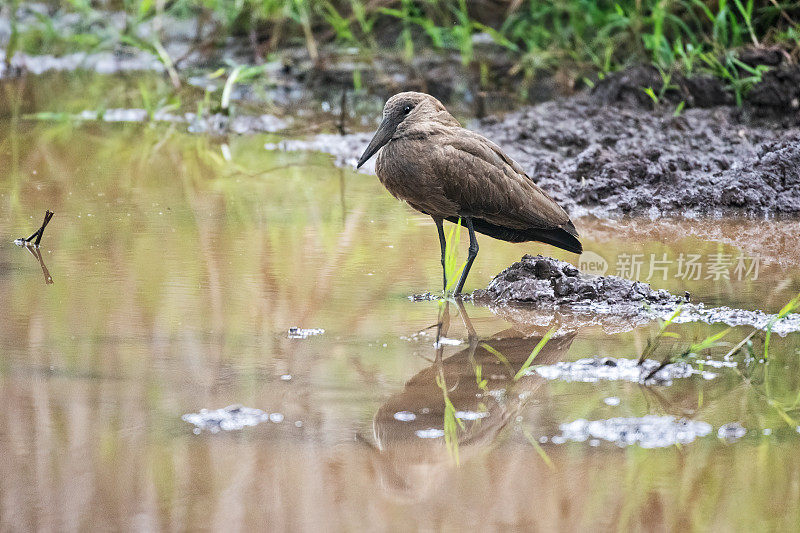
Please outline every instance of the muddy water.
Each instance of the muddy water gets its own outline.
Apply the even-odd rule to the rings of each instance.
[[[324,154],[267,152],[275,137],[251,136],[213,140],[164,125],[50,124],[3,120],[0,138],[0,403],[0,523],[3,529],[344,529],[430,529],[534,527],[538,529],[796,529],[800,523],[799,334],[771,338],[769,365],[760,364],[762,336],[754,337],[752,362],[739,353],[723,366],[691,360],[657,385],[645,386],[630,378],[630,361],[640,354],[659,325],[605,327],[577,321],[548,341],[527,372],[521,367],[552,323],[569,320],[569,315],[409,300],[409,296],[439,288],[438,244],[433,223],[390,198],[374,177],[336,168]],[[775,313],[800,289],[794,221],[605,221],[578,219],[589,252],[585,267],[637,278],[705,303]],[[538,245],[511,245],[484,239],[467,288],[484,288],[493,275],[525,253],[548,253],[568,261],[576,258]],[[651,357],[656,361],[725,328],[717,324],[678,324]],[[36,230],[46,209],[56,211],[37,256],[11,242]],[[715,254],[726,256],[727,276],[710,273]],[[725,337],[735,344],[752,330],[741,326]],[[685,272],[689,254],[703,270]],[[719,362],[730,345],[708,351]],[[740,255],[751,270],[734,271]]]

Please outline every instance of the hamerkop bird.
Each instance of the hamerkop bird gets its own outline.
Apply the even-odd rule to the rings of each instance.
[[[528,176],[519,165],[504,153],[497,145],[479,134],[463,128],[437,98],[419,92],[403,92],[392,97],[385,103],[382,122],[358,163],[359,168],[382,147],[376,162],[376,172],[381,182],[392,195],[407,202],[413,208],[432,217],[437,226],[441,248],[443,270],[445,263],[445,239],[442,220],[457,222],[460,217],[468,229],[470,242],[467,261],[454,292],[460,294],[478,250],[475,231],[508,242],[540,241],[577,254],[583,251],[577,232],[567,213]]]

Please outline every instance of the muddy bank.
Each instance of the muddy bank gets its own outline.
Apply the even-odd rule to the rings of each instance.
[[[510,114],[501,119],[483,121],[478,129],[505,148],[545,190],[574,212],[588,211],[599,214],[661,215],[670,214],[685,216],[736,212],[750,214],[800,213],[800,129],[749,125],[741,121],[736,108],[689,109],[676,118],[671,111],[644,111],[638,108],[604,105],[589,94],[551,102]]]
[[[623,331],[659,318],[664,319],[671,317],[680,308],[680,313],[674,317],[674,323],[704,322],[709,324],[722,323],[731,326],[747,326],[763,330],[771,326],[773,332],[780,335],[800,331],[800,314],[791,314],[779,320],[773,315],[757,310],[748,310],[725,307],[706,307],[701,303],[689,302],[689,295],[674,295],[663,289],[655,290],[648,284],[613,276],[598,276],[582,273],[571,264],[553,258],[527,255],[496,276],[485,290],[478,290],[471,294],[475,303],[489,306],[500,315],[516,316],[515,322],[524,322],[529,309],[534,309],[531,319],[540,326],[541,310],[549,311],[549,322],[555,316],[552,311],[565,310],[570,311],[563,320],[568,327],[581,327],[592,324]]]

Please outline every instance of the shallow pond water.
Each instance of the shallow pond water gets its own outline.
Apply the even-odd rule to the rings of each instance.
[[[752,362],[737,352],[726,365],[716,362],[752,329],[740,326],[728,333],[729,345],[710,350],[711,364],[692,360],[667,381],[646,387],[625,373],[659,329],[655,322],[639,327],[575,321],[548,341],[527,372],[521,367],[552,323],[569,323],[569,314],[414,301],[409,296],[439,289],[438,243],[433,222],[392,199],[374,177],[335,167],[328,155],[264,150],[276,137],[255,135],[212,140],[169,125],[40,123],[5,118],[0,124],[0,402],[0,522],[2,529],[339,529],[508,529],[796,529],[800,523],[800,335],[772,336],[769,365],[759,364],[763,335],[754,336]],[[795,222],[738,220],[656,221],[604,221],[585,217],[576,221],[592,259],[583,266],[637,278],[700,303],[776,313],[800,288]],[[544,253],[577,263],[576,258],[539,244],[513,245],[484,239],[466,289],[484,288],[495,274],[525,253]],[[691,322],[670,327],[681,339],[669,338],[651,357],[657,361],[725,327]],[[589,359],[608,369],[602,379],[565,379],[557,364]],[[55,211],[37,256],[11,242],[36,230],[46,209]],[[685,272],[690,253],[704,270]],[[736,262],[741,255],[747,268],[736,274]]]

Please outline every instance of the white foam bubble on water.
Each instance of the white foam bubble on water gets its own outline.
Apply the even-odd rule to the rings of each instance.
[[[747,431],[739,422],[731,422],[720,427],[717,433],[718,438],[726,441],[730,443],[734,442],[745,436]]]
[[[195,435],[206,429],[214,434],[221,430],[225,431],[240,430],[246,427],[251,427],[268,420],[271,415],[259,409],[245,407],[237,405],[233,405],[225,408],[214,410],[202,409],[197,413],[184,414],[181,419],[196,426],[194,430]]]
[[[291,327],[288,331],[288,338],[295,339],[305,339],[311,336],[320,335],[324,334],[325,330],[321,328],[311,328],[305,329],[297,327]]]
[[[400,411],[393,414],[394,418],[399,421],[406,422],[412,421],[416,419],[416,415],[414,413],[407,411]]]
[[[489,414],[488,412],[462,411],[458,411],[454,414],[456,418],[464,420],[475,420],[487,417]]]
[[[419,430],[415,431],[416,436],[420,438],[430,439],[433,438],[440,438],[444,436],[444,431],[440,429],[436,428],[426,428],[428,429]]]
[[[560,438],[576,442],[583,442],[590,439],[602,440],[614,443],[622,447],[636,444],[643,448],[658,448],[671,446],[677,444],[687,444],[693,442],[696,438],[705,436],[711,433],[713,427],[706,422],[683,419],[677,420],[671,416],[648,415],[643,417],[634,417],[626,418],[620,417],[590,421],[585,419],[580,419],[560,425],[561,433]],[[552,441],[556,442],[555,436]]]
[[[548,380],[558,379],[563,381],[572,382],[625,381],[638,383],[644,381],[654,370],[658,369],[646,382],[664,385],[670,385],[673,379],[684,378],[700,373],[689,364],[685,362],[670,363],[659,369],[661,363],[650,359],[643,361],[641,365],[634,359],[602,357],[604,358],[586,358],[573,361],[564,361],[553,364],[534,367],[528,371],[527,375],[535,373]]]

